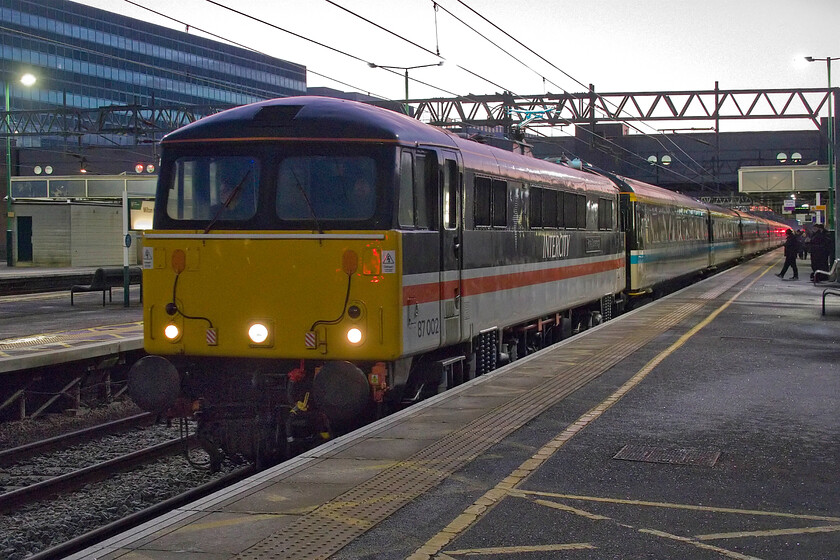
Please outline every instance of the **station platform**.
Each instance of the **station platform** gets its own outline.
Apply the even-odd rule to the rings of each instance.
[[[821,313],[821,285],[777,278],[782,251],[775,251],[717,275],[347,435],[75,555],[71,559],[173,560],[274,559],[427,559],[488,558],[542,559],[719,558],[776,560],[837,558],[840,544],[840,344],[840,298],[830,301],[825,317]]]
[[[142,350],[142,309],[139,286],[130,286],[127,307],[122,287],[112,289],[112,299],[102,306],[102,292],[77,293],[71,306],[70,287],[75,284],[88,284],[96,268],[67,268],[7,267],[4,262],[0,267],[0,374],[118,354],[122,352]]]

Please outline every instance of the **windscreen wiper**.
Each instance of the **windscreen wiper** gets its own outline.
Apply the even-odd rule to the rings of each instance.
[[[294,169],[291,169],[292,174],[294,177],[296,185],[299,191],[306,203],[317,230],[319,234],[322,234],[323,232],[313,206],[306,193]]]
[[[205,234],[211,230],[219,219],[221,215],[229,206],[239,193],[251,173],[251,168],[249,168],[228,196],[219,207],[210,222],[207,226],[204,231]]]

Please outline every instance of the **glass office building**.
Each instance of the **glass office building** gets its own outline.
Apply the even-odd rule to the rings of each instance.
[[[191,34],[64,0],[0,0],[0,80],[10,85],[11,110],[56,108],[91,109],[109,105],[176,106],[218,106],[239,105],[270,98],[306,94],[306,70],[304,66]],[[28,71],[38,78],[37,84],[29,89],[18,83],[19,76]]]

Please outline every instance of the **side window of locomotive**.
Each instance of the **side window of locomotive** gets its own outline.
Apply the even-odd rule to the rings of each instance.
[[[565,192],[563,194],[564,203],[563,201],[564,213],[563,223],[565,228],[572,229],[578,228],[577,211],[577,204],[576,200],[578,196],[573,193]]]
[[[535,187],[531,187],[529,190],[529,222],[531,228],[542,228],[543,224],[542,211],[543,189]]]
[[[171,218],[178,220],[247,220],[255,215],[257,201],[257,186],[259,182],[259,164],[256,159],[245,156],[210,158],[181,158],[176,161],[166,205],[167,215]]]
[[[587,203],[585,195],[576,195],[576,203],[577,225],[578,229],[586,229],[587,225],[586,215],[587,213]]]
[[[474,184],[474,222],[476,227],[488,227],[492,225],[491,218],[491,179],[483,177],[475,177]]]
[[[542,197],[542,213],[543,227],[548,228],[557,228],[558,224],[558,193],[557,191],[549,189],[544,189]]]
[[[613,229],[613,202],[611,199],[603,198],[598,198],[598,230],[609,230]]]
[[[432,168],[433,158],[421,153],[416,153],[406,150],[401,152],[399,182],[399,203],[398,218],[400,227],[428,229],[430,225],[435,223],[437,203],[436,178],[436,171]]]
[[[428,229],[431,222],[429,210],[433,207],[428,204],[428,199],[434,190],[430,180],[433,176],[429,167],[431,163],[431,159],[422,154],[418,153],[415,157],[414,178],[414,199],[415,219],[414,223],[417,228],[424,229]]]
[[[405,151],[401,152],[400,169],[399,200],[399,225],[403,227],[413,227],[414,223],[414,195],[413,186],[414,182],[413,157],[411,152]]]
[[[499,180],[492,180],[492,225],[497,228],[507,228],[507,182]]]

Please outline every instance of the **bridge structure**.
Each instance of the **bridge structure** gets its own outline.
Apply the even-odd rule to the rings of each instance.
[[[619,173],[700,196],[729,196],[737,187],[738,167],[774,164],[826,163],[829,137],[838,138],[836,120],[825,119],[820,115],[840,112],[836,88],[720,89],[717,84],[708,90],[601,93],[592,86],[585,92],[519,96],[509,92],[448,98],[409,99],[405,106],[415,118],[433,125],[459,131],[477,131],[486,135],[502,135],[535,144],[534,153],[539,157],[578,157]],[[59,107],[37,110],[4,111],[0,124],[0,138],[11,138],[18,147],[43,143],[31,137],[59,139],[77,160],[83,158],[88,145],[104,143],[147,149],[154,158],[155,145],[164,134],[228,107],[224,106],[163,106],[127,105],[82,109]],[[720,131],[723,123],[738,121],[766,129],[768,123],[795,123],[801,128],[798,135],[794,132],[733,133]],[[118,169],[102,169],[106,173],[120,173]]]
[[[453,98],[410,99],[407,103],[416,119],[441,127],[465,124],[480,127],[523,127],[538,128],[611,123],[710,123],[719,131],[721,121],[760,121],[795,120],[815,129],[820,129],[820,116],[832,101],[838,109],[837,88],[810,88],[723,90],[718,88],[694,91],[598,93],[591,86],[589,92],[518,96],[508,92],[497,94],[464,96]],[[132,135],[138,138],[164,134],[200,118],[227,108],[223,106],[160,106],[127,105],[82,109],[58,107],[40,110],[5,110],[0,125],[0,137],[45,136],[74,137],[105,134]]]

